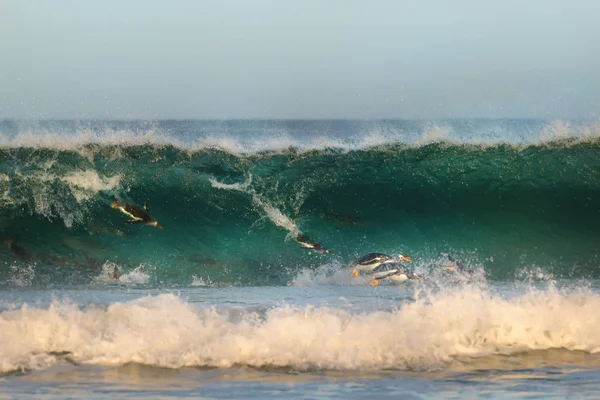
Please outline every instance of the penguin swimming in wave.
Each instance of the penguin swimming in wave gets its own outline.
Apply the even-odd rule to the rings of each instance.
[[[424,278],[410,270],[405,266],[399,262],[389,262],[381,265],[373,270],[374,274],[370,283],[371,286],[378,286],[380,280],[384,279],[388,279],[395,282],[403,282],[410,279],[415,279],[420,280]]]
[[[451,263],[451,265],[444,266],[445,270],[456,272],[460,274],[468,275],[472,275],[474,273],[473,269],[469,268],[458,260],[447,254],[446,255],[446,256]]]
[[[123,203],[119,201],[115,196],[110,208],[117,209],[132,219],[126,222],[132,224],[142,223],[162,229],[164,228],[160,225],[148,214],[149,210],[147,205],[145,202],[143,210],[134,204]]]
[[[381,253],[370,253],[361,257],[352,263],[351,266],[353,268],[351,273],[354,278],[358,277],[362,271],[372,271],[376,268],[383,264],[402,261],[411,262],[411,258],[400,254],[396,257],[391,256],[387,254]]]
[[[116,266],[115,266],[111,275],[110,275],[112,279],[117,280],[119,280],[121,273],[118,267]]]
[[[296,240],[300,245],[302,248],[315,251],[315,252],[324,253],[329,253],[329,250],[324,248],[320,243],[316,242],[306,235],[301,233],[299,233],[296,238]]]
[[[4,242],[8,247],[10,251],[14,254],[20,259],[24,261],[30,261],[33,257],[27,252],[25,248],[18,244],[11,238],[8,238],[4,240]]]

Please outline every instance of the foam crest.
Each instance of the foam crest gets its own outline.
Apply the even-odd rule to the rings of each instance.
[[[572,136],[572,131],[568,122],[561,121],[557,121],[544,127],[541,132],[539,137],[541,141],[563,140],[568,138]]]
[[[362,150],[374,147],[382,146],[387,144],[396,143],[401,141],[401,137],[396,133],[388,130],[380,126],[378,126],[373,129],[369,131],[357,141],[356,145],[349,148],[349,150]]]
[[[540,125],[538,132],[515,132],[505,129],[502,121],[476,121],[470,124],[455,126],[450,122],[443,124],[422,123],[410,128],[403,128],[403,121],[374,122],[374,127],[365,130],[361,127],[353,127],[346,137],[339,137],[326,130],[306,135],[292,135],[283,128],[275,131],[264,130],[262,134],[247,135],[242,129],[239,133],[231,133],[226,129],[222,132],[205,135],[177,136],[177,132],[160,128],[160,122],[153,124],[143,123],[138,128],[120,129],[108,126],[95,129],[83,127],[71,132],[54,131],[47,128],[37,127],[20,129],[15,135],[7,135],[0,133],[0,148],[20,148],[51,149],[73,151],[91,157],[89,145],[114,146],[124,147],[149,145],[158,147],[170,145],[186,151],[200,151],[204,149],[219,149],[238,156],[266,152],[282,152],[292,148],[302,152],[335,148],[344,151],[363,150],[393,144],[402,144],[412,147],[419,147],[435,143],[444,143],[478,145],[486,146],[502,143],[518,146],[538,145],[568,139],[588,140],[600,137],[600,124],[596,123],[577,125],[568,121],[555,121]],[[198,120],[198,129],[202,130],[203,122]],[[459,126],[468,126],[468,131],[462,131]],[[249,122],[250,130],[253,125]]]
[[[189,366],[231,367],[237,365],[290,367],[297,369],[377,370],[386,368],[428,370],[442,368],[458,356],[479,357],[494,354],[509,354],[526,350],[560,348],[596,353],[600,351],[600,338],[598,334],[600,295],[587,292],[532,291],[515,298],[507,299],[474,289],[464,288],[405,305],[393,312],[373,312],[354,314],[342,309],[325,307],[311,307],[299,308],[288,306],[273,308],[264,315],[249,313],[232,318],[225,312],[212,309],[196,309],[172,294],[144,298],[127,303],[115,303],[104,309],[93,307],[82,309],[70,303],[54,303],[47,309],[30,308],[26,305],[16,310],[5,311],[0,314],[0,330],[3,336],[0,347],[0,372],[42,368],[57,362],[61,354],[78,363],[109,365],[119,365],[131,362],[174,368]]]
[[[579,134],[578,136],[585,140],[600,138],[600,122],[597,122],[595,125],[591,126],[585,126],[580,128],[579,130]]]
[[[90,145],[113,146],[123,146],[127,147],[148,145],[159,147],[170,145],[182,150],[199,151],[205,149],[219,149],[235,155],[268,151],[283,151],[291,147],[308,148],[318,148],[320,140],[304,142],[296,140],[286,134],[270,135],[257,140],[246,140],[229,134],[203,136],[191,141],[160,131],[155,128],[135,130],[121,129],[114,129],[108,127],[99,131],[85,128],[79,129],[73,133],[65,133],[43,129],[29,129],[19,132],[13,136],[0,135],[0,148],[19,148],[52,149],[63,151],[73,151],[91,158],[89,151],[86,147]],[[341,141],[336,143],[341,145]]]
[[[116,175],[112,177],[101,177],[96,170],[84,170],[82,171],[77,171],[60,178],[60,180],[69,184],[71,188],[72,193],[78,202],[89,199],[99,192],[113,190],[119,187],[123,175]]]
[[[5,148],[13,148],[20,147],[24,148],[49,149],[77,151],[86,146],[92,144],[96,144],[110,146],[127,145],[132,146],[149,145],[165,145],[167,144],[182,145],[181,142],[160,134],[154,129],[141,131],[137,130],[117,129],[112,129],[108,127],[99,132],[91,129],[78,129],[74,134],[67,134],[60,132],[43,129],[28,130],[22,131],[11,137],[0,135],[0,147]]]
[[[452,141],[453,142],[459,142],[455,139],[451,141],[450,134],[450,129],[446,127],[441,127],[435,124],[434,126],[426,130],[420,138],[415,141],[416,145],[425,145],[435,143]]]
[[[288,135],[283,134],[279,134],[274,136],[268,136],[264,137],[259,140],[245,141],[239,138],[232,136],[212,136],[205,138],[200,138],[197,142],[193,144],[192,148],[197,151],[207,148],[216,148],[236,155],[240,155],[248,153],[258,153],[266,151],[281,152],[292,147],[297,147],[299,143]]]

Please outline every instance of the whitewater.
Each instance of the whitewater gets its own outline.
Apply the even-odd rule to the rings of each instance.
[[[39,398],[139,396],[149,398],[175,396],[209,397],[302,398],[309,392],[320,398],[559,398],[594,395],[600,388],[600,316],[600,125],[594,121],[497,120],[407,121],[20,121],[0,121],[0,371],[1,399],[37,393]],[[370,252],[410,255],[410,267],[425,279],[371,287],[369,273],[353,279],[349,263]],[[110,207],[114,197],[147,209],[165,230],[141,224],[126,224],[127,217]],[[302,233],[331,251],[325,254],[305,249],[294,239]],[[466,275],[445,270],[451,255],[474,271]]]

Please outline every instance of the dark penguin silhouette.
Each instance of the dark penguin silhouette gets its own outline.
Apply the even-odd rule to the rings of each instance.
[[[31,255],[27,252],[25,248],[16,243],[13,239],[9,238],[4,240],[11,252],[17,256],[20,259],[24,261],[28,261],[32,259]]]
[[[134,224],[141,223],[163,229],[163,227],[156,222],[149,214],[149,210],[146,202],[144,205],[144,209],[140,209],[137,205],[133,204],[125,203],[120,202],[115,196],[111,208],[119,210],[126,215],[131,218],[127,223]]]
[[[297,235],[296,240],[300,245],[303,248],[317,252],[322,253],[329,253],[329,250],[325,249],[320,243],[316,242],[306,235],[301,233]]]
[[[116,266],[115,266],[113,271],[111,275],[111,278],[117,280],[120,278],[121,274],[121,273],[118,267]]]
[[[453,265],[449,265],[445,266],[445,269],[463,274],[473,274],[474,271],[462,263],[451,256],[450,255],[446,255],[446,256],[452,264]]]

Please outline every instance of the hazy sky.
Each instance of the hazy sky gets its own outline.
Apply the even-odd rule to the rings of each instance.
[[[407,1],[397,0],[178,0],[168,1],[0,0],[0,118],[385,118],[529,117],[558,118],[575,117],[600,118],[600,0],[472,0]]]

